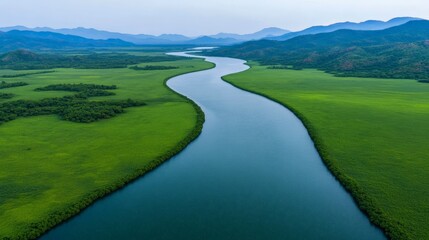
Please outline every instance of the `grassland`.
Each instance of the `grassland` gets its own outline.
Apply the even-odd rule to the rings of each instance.
[[[225,80],[240,88],[266,96],[286,106],[296,113],[304,122],[326,164],[334,174],[352,194],[359,205],[369,216],[372,221],[382,227],[391,239],[429,239],[429,226],[427,222],[429,218],[429,138],[429,84],[421,83],[414,80],[398,79],[381,79],[336,77],[317,70],[304,70],[268,69],[255,63],[251,63],[252,68],[245,72],[225,77]]]
[[[18,100],[36,100],[75,94],[71,92],[51,91],[34,91],[34,89],[54,84],[74,84],[83,83],[87,84],[116,85],[115,95],[91,98],[91,101],[116,100],[132,99],[142,101],[148,105],[137,107],[127,108],[125,113],[111,118],[92,123],[77,123],[63,120],[54,115],[20,118],[0,125],[0,238],[35,238],[48,229],[78,212],[90,203],[150,170],[179,151],[197,136],[201,130],[203,119],[202,111],[186,99],[168,89],[164,83],[170,77],[184,73],[212,67],[212,65],[201,60],[188,60],[156,63],[150,62],[151,67],[157,65],[177,67],[169,70],[136,71],[128,68],[95,70],[75,69],[56,69],[48,74],[29,75],[5,79],[8,82],[25,82],[29,85],[11,88],[0,89],[0,94],[14,94],[11,99],[0,99],[0,103]],[[26,73],[26,71],[0,70],[0,75],[14,75]]]

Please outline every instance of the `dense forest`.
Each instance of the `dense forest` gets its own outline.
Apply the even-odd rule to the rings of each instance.
[[[142,102],[129,99],[120,101],[88,101],[89,97],[114,95],[106,90],[116,89],[116,86],[111,86],[88,84],[58,84],[36,89],[38,91],[68,91],[77,92],[75,95],[55,98],[46,98],[38,101],[30,100],[21,100],[6,102],[0,104],[0,123],[2,123],[22,117],[56,114],[64,120],[83,123],[87,123],[109,118],[113,117],[124,112],[124,108],[146,105]]]
[[[372,77],[385,78],[394,78],[429,79],[429,64],[426,59],[429,59],[429,41],[423,42],[394,44],[363,47],[335,48],[327,50],[313,51],[288,52],[283,55],[284,59],[271,60],[265,59],[260,60],[261,63],[266,65],[275,64],[280,64],[283,66],[273,66],[270,68],[281,68],[285,65],[293,65],[292,69],[313,68],[317,68],[334,74],[338,76]]]
[[[230,47],[222,48],[206,53],[210,55],[218,55],[236,57],[256,61],[271,68],[292,68],[296,69],[309,68],[317,68],[341,76],[392,78],[408,78],[422,80],[429,79],[429,36],[429,21],[412,21],[403,25],[379,31],[368,31],[340,30],[335,32],[301,36],[285,41],[256,41]]]
[[[76,96],[80,98],[84,98],[100,96],[110,96],[115,94],[111,92],[105,90],[113,90],[117,88],[115,85],[109,86],[105,85],[85,84],[79,83],[81,84],[61,84],[51,85],[44,87],[40,88],[36,88],[35,91],[62,91],[77,92]]]
[[[180,57],[164,55],[158,56],[138,56],[121,53],[94,53],[75,55],[47,54],[40,54],[25,50],[18,50],[1,55],[0,56],[0,69],[27,70],[43,69],[64,68],[89,69],[125,68],[131,65],[143,62],[152,62],[173,61],[181,59]]]

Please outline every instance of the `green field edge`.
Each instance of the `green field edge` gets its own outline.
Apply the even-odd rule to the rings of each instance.
[[[289,105],[278,100],[266,94],[253,90],[247,89],[236,84],[231,81],[225,80],[228,75],[222,77],[222,80],[231,85],[241,90],[261,96],[279,104],[291,111],[303,124],[307,130],[311,139],[323,162],[327,168],[351,196],[361,211],[369,218],[370,222],[382,230],[386,237],[393,240],[406,240],[411,239],[409,235],[402,227],[401,223],[388,217],[358,185],[355,180],[344,173],[341,170],[330,157],[326,147],[316,130],[308,119],[298,110]]]
[[[133,173],[120,179],[119,181],[111,185],[95,191],[89,194],[78,202],[73,204],[60,212],[58,211],[49,215],[49,217],[36,223],[32,223],[27,231],[21,233],[13,238],[3,238],[4,240],[9,239],[37,239],[50,230],[74,217],[80,213],[98,200],[124,187],[130,183],[137,180],[163,163],[169,160],[181,152],[201,134],[205,120],[205,115],[201,108],[197,104],[187,97],[179,93],[168,87],[167,83],[169,80],[178,76],[201,71],[205,71],[216,67],[214,63],[210,68],[201,69],[190,71],[189,72],[176,74],[165,79],[163,83],[164,87],[183,98],[183,100],[193,106],[197,114],[195,126],[185,138],[180,141],[177,145],[164,154],[152,160],[149,164],[142,168],[138,169]]]

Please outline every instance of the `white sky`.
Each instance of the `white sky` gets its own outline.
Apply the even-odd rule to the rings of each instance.
[[[385,20],[400,16],[411,16],[429,19],[429,0],[300,0],[296,1],[284,0],[265,0],[261,1],[249,0],[0,0],[0,26],[24,25],[30,27],[45,26],[57,28],[90,27],[105,30],[129,33],[144,33],[149,34],[178,33],[192,36],[210,34],[221,32],[250,33],[271,26],[294,30],[299,30],[314,25],[323,25],[343,21],[362,21],[370,19]]]

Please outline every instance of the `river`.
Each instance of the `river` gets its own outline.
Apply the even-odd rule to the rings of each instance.
[[[351,197],[325,167],[307,131],[300,120],[286,108],[263,97],[240,90],[221,80],[221,76],[246,70],[245,62],[237,59],[214,57],[207,57],[206,61],[217,64],[214,69],[182,75],[169,80],[167,86],[195,101],[204,111],[206,118],[202,134],[182,152],[153,171],[122,189],[96,202],[80,214],[44,235],[42,239],[251,239],[385,239],[383,233],[369,222],[368,218],[360,211]],[[174,53],[181,56],[187,53]]]

